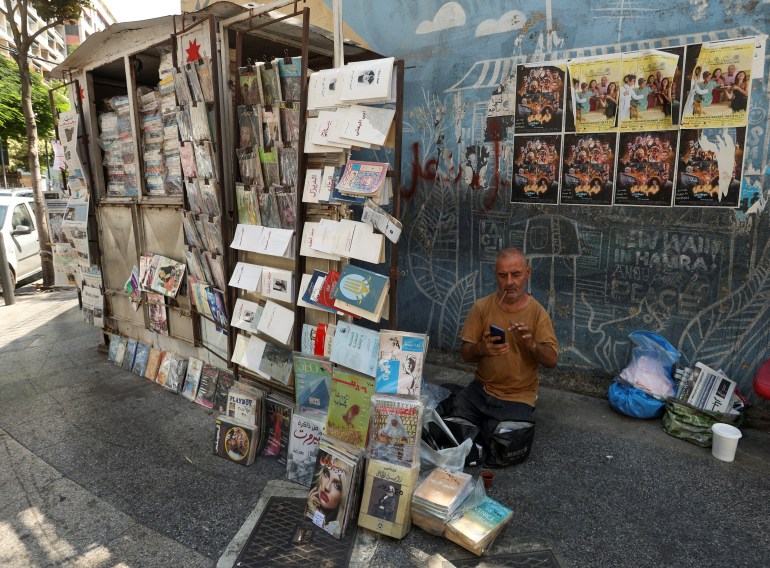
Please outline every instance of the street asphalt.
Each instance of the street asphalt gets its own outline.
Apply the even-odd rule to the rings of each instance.
[[[285,471],[274,461],[261,457],[245,468],[212,455],[215,416],[210,411],[110,363],[101,345],[101,331],[82,322],[75,291],[40,292],[30,285],[19,290],[14,306],[0,305],[0,567],[230,567],[269,495],[303,495],[304,487],[285,481]],[[602,398],[543,387],[536,412],[537,426],[532,454],[523,465],[498,470],[489,495],[514,511],[483,563],[469,562],[473,555],[457,545],[415,527],[400,542],[360,529],[351,560],[351,566],[426,567],[526,565],[496,560],[500,555],[550,550],[560,567],[770,567],[770,431],[744,427],[734,463],[718,461],[705,449],[666,435],[659,420],[644,421],[617,415]],[[425,378],[432,383],[468,383],[470,373],[429,365]],[[466,470],[478,476],[479,467]]]

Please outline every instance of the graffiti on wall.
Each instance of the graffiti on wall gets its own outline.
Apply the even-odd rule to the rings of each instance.
[[[406,60],[406,75],[401,198],[404,230],[399,250],[399,328],[430,333],[431,346],[453,357],[460,346],[459,332],[472,303],[495,289],[494,258],[503,247],[515,246],[524,249],[534,266],[529,291],[551,313],[562,349],[561,366],[613,373],[626,364],[629,353],[627,334],[640,328],[658,332],[680,349],[688,362],[699,360],[723,369],[748,391],[753,372],[770,353],[770,328],[762,324],[770,307],[770,213],[765,179],[769,172],[767,130],[770,81],[754,80],[745,136],[743,175],[738,208],[588,206],[511,203],[516,158],[514,140],[516,73],[519,65],[685,45],[759,35],[770,16],[766,3],[748,7],[741,2],[710,2],[691,0],[604,0],[599,2],[542,0],[515,8],[501,0],[398,2],[400,9],[367,1],[363,11],[358,0],[344,0],[344,20],[377,52]]]

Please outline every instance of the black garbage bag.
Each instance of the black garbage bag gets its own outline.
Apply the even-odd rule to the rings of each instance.
[[[498,424],[493,433],[488,439],[483,455],[483,462],[486,467],[505,467],[519,464],[525,461],[530,453],[534,438],[535,426],[534,422],[522,421],[503,421]]]

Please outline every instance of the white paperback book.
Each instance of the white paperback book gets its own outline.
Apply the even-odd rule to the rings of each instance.
[[[288,229],[272,228],[264,227],[260,237],[260,241],[256,252],[272,256],[293,256],[290,252],[290,246],[294,233],[293,229]]]
[[[371,225],[357,221],[349,220],[341,220],[333,252],[341,256],[360,260],[371,263],[379,263],[384,262],[384,235],[374,232]]]
[[[334,179],[335,169],[333,166],[325,166],[323,170],[321,185],[321,189],[318,198],[319,202],[327,202],[331,199],[331,194],[335,184],[335,177]]]
[[[257,326],[259,322],[266,302],[262,300],[258,302],[253,302],[240,297],[236,302],[231,320],[231,325],[240,329],[251,332],[257,332]]]
[[[309,154],[320,153],[344,153],[345,148],[335,146],[316,144],[311,141],[311,134],[317,126],[318,118],[308,118],[306,121],[306,132],[305,137],[304,152]]]
[[[262,360],[266,346],[266,342],[255,335],[251,335],[245,345],[241,359],[240,364],[246,367],[259,375],[269,379],[270,377],[259,371],[260,364]]]
[[[334,68],[311,73],[308,82],[308,110],[312,110],[326,108],[334,108],[340,104],[338,73],[339,69]]]
[[[263,268],[262,266],[250,264],[242,262],[238,262],[233,272],[233,274],[229,282],[229,286],[251,291],[260,291]]]
[[[257,327],[258,331],[271,337],[283,344],[287,344],[291,338],[294,322],[294,311],[268,300],[266,302]]]
[[[303,191],[302,200],[305,203],[319,203],[319,196],[321,188],[323,169],[307,169],[306,174],[304,187]]]
[[[338,116],[337,120],[340,137],[351,141],[358,145],[366,143],[372,145],[383,146],[392,127],[395,114],[395,109],[357,105],[352,105],[338,110]]]
[[[300,253],[302,256],[306,256],[330,260],[338,261],[342,258],[338,255],[317,250],[313,246],[320,228],[320,222],[305,222],[303,229],[302,239]]]
[[[236,341],[231,358],[231,362],[235,364],[241,365],[245,364],[243,362],[247,347],[248,343],[249,336],[242,334],[238,334],[236,337]]]
[[[339,94],[341,102],[350,101],[365,101],[372,102],[389,100],[391,95],[391,89],[395,57],[357,62],[346,65],[340,69],[335,90],[339,90]]]
[[[263,227],[259,225],[238,224],[236,228],[234,237],[230,246],[234,249],[257,252],[263,230]]]
[[[313,129],[310,133],[310,141],[315,144],[337,147],[347,149],[351,148],[351,143],[339,142],[335,141],[335,132],[338,128],[337,121],[337,112],[334,108],[333,110],[323,110],[319,111],[317,119],[313,124]]]
[[[268,267],[264,267],[262,274],[262,287],[261,291],[262,295],[268,298],[290,303],[294,303],[294,273],[287,270]]]

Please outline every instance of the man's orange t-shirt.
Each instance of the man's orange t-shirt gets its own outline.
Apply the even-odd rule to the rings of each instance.
[[[551,347],[558,355],[558,344],[550,318],[545,309],[530,295],[528,304],[519,310],[511,312],[502,310],[497,303],[498,294],[494,293],[477,301],[472,307],[461,332],[461,340],[475,344],[480,342],[484,332],[489,330],[490,323],[506,330],[506,339],[510,347],[509,351],[502,356],[484,357],[478,361],[476,376],[483,386],[486,393],[502,400],[522,402],[534,407],[538,390],[538,363],[521,343],[517,341],[507,329],[513,321],[526,324],[531,331],[535,341]]]

